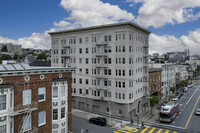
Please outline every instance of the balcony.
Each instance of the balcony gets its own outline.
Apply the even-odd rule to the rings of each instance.
[[[100,53],[96,53],[96,57],[107,57],[108,55],[108,53],[102,52]]]
[[[10,114],[10,116],[14,116],[26,113],[29,111],[32,111],[30,112],[37,110],[38,108],[38,103],[36,102],[32,102],[32,103],[28,105],[23,105],[25,106],[21,105],[18,105],[15,107],[9,110]]]
[[[100,63],[101,64],[96,64],[95,67],[98,68],[107,68],[108,66],[108,64]]]
[[[108,90],[108,87],[106,86],[101,85],[99,86],[98,86],[93,87],[97,90]]]
[[[62,44],[62,47],[65,48],[70,48],[70,45],[68,44]]]
[[[61,57],[66,58],[70,58],[70,55],[68,54],[62,54]]]
[[[104,41],[102,42],[98,42],[97,41],[96,46],[98,46],[108,45],[108,42]]]

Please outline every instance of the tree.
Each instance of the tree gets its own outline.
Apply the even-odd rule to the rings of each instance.
[[[9,55],[5,54],[4,54],[1,56],[1,60],[9,60],[13,58]]]
[[[8,46],[4,45],[1,50],[3,52],[8,52],[7,47]]]
[[[14,60],[18,60],[16,59],[20,56],[19,55],[15,53],[13,57]]]
[[[176,90],[176,87],[170,87],[170,92],[171,90],[173,94]]]
[[[37,60],[43,60],[41,59],[47,60],[46,54],[44,53],[40,53],[39,55],[38,53]]]
[[[181,82],[181,86],[185,86],[187,84],[187,80],[182,80]]]
[[[159,99],[159,97],[157,96],[152,96],[152,100],[151,98],[150,101],[151,110],[150,114],[152,114],[152,110],[156,103],[158,103]]]

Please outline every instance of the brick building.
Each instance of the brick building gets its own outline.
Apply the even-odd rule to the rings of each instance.
[[[72,68],[40,68],[34,69],[26,64],[9,64],[5,65],[0,65],[0,133],[23,133],[27,132],[50,133],[68,133],[71,129],[71,71],[75,70]]]
[[[162,85],[161,87],[162,83],[161,76],[162,69],[158,68],[150,68],[149,71],[149,91],[150,95],[154,95],[159,97],[160,100],[161,98],[161,89]]]

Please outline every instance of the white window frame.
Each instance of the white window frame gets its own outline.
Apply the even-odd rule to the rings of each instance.
[[[41,126],[46,124],[46,111],[42,111],[38,113],[38,126]],[[43,119],[42,119],[43,123],[40,123],[41,118],[40,117],[42,117],[42,115],[43,115]],[[43,113],[43,114],[42,114]]]
[[[58,133],[58,130],[52,130],[52,133]]]
[[[67,97],[66,96],[66,87],[67,86],[63,85],[61,87],[61,98]]]
[[[62,128],[61,131],[61,133],[63,133],[64,130],[64,133],[66,133],[65,130],[65,128]]]
[[[24,129],[24,131],[28,131],[32,129],[32,116],[30,114],[29,123],[27,124],[30,124],[30,128],[27,128],[27,125]],[[23,127],[25,126],[24,123],[25,125],[24,120],[26,116],[24,116],[23,119]],[[28,116],[27,115],[27,117],[28,117]]]
[[[58,97],[58,86],[53,86],[52,89],[52,97],[53,99],[57,99]],[[57,96],[55,98],[54,94],[55,96],[54,89],[55,88],[57,88]]]
[[[62,120],[63,119],[67,118],[66,117],[66,109],[67,108],[63,107],[60,109],[60,114],[61,112],[60,116]],[[62,109],[64,108],[64,117],[62,118]]]
[[[23,105],[26,105],[31,104],[31,100],[32,96],[31,97],[32,94],[31,89],[26,89],[28,90],[23,90]]]
[[[58,108],[53,108],[52,113],[52,119],[53,121],[57,121],[58,119],[58,113],[59,115],[58,110],[59,112]],[[54,118],[53,115],[54,117],[53,110],[57,110],[57,119],[54,119]]]
[[[1,95],[0,95],[2,98],[0,100],[0,108],[1,110],[0,111],[3,111],[7,109],[7,95],[5,94]],[[2,108],[5,106],[5,109]]]
[[[38,88],[38,101],[41,102],[46,100],[46,88],[44,87],[40,87],[42,88]],[[44,99],[39,99],[39,95],[44,95]]]
[[[7,133],[7,125],[5,123],[4,125],[0,125],[0,133]]]

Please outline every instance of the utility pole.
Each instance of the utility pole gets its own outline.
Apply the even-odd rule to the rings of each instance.
[[[111,117],[110,119],[111,115],[111,100],[109,100],[109,105],[108,103],[109,109],[109,125],[111,125],[111,119],[110,121]]]

